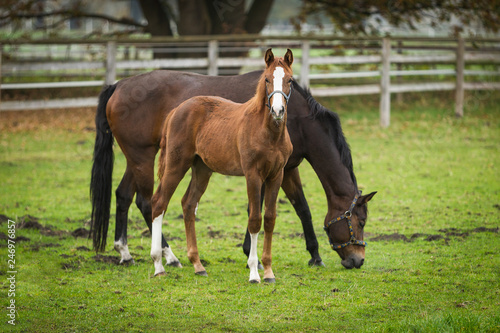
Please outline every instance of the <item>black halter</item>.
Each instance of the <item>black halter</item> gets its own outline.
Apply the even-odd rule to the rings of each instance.
[[[361,240],[356,240],[353,230],[351,222],[352,212],[360,195],[359,191],[355,197],[349,209],[343,214],[335,219],[328,222],[324,229],[328,236],[330,244],[333,250],[337,251],[349,245],[353,245],[366,246],[366,242]],[[328,231],[330,226],[335,223],[342,220],[346,218],[350,234],[350,241],[340,244],[335,244],[330,237]]]
[[[290,85],[290,90],[288,95],[286,95],[283,91],[279,90],[276,90],[271,93],[268,95],[267,96],[268,101],[266,105],[270,110],[271,108],[270,100],[274,94],[279,93],[283,95],[285,99],[286,104],[288,104],[288,101],[291,95],[292,91],[292,85]]]

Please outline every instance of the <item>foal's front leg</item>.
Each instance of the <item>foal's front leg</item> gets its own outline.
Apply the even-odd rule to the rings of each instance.
[[[250,234],[251,243],[250,247],[250,251],[247,263],[250,270],[250,276],[249,281],[252,283],[260,283],[260,277],[258,271],[257,241],[262,222],[261,210],[260,207],[262,182],[258,176],[251,177],[251,176],[246,175],[247,185],[247,192],[249,204],[249,208],[248,231]]]
[[[270,283],[275,283],[275,277],[271,267],[272,259],[272,240],[276,217],[276,203],[280,187],[283,177],[283,170],[274,179],[266,181],[265,192],[265,204],[264,227],[264,244],[262,258],[262,263],[264,267],[264,281]]]

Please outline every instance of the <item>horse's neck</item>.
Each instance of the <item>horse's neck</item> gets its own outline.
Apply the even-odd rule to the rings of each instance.
[[[315,146],[308,149],[315,152],[308,155],[308,160],[318,176],[327,196],[328,206],[328,213],[327,218],[330,218],[329,215],[337,215],[337,213],[348,208],[354,197],[357,192],[357,187],[351,177],[349,170],[342,162],[338,151],[332,138],[323,131],[317,128],[315,131],[315,140],[308,140],[308,144]]]

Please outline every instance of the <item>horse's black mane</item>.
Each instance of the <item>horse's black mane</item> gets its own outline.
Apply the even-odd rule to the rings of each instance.
[[[342,130],[341,123],[339,117],[336,113],[329,110],[314,99],[311,94],[310,89],[301,87],[301,86],[293,80],[293,88],[301,94],[307,102],[313,119],[320,119],[322,122],[330,124],[331,128],[333,131],[333,139],[339,153],[342,164],[348,169],[352,180],[357,190],[357,181],[355,175],[354,175],[352,159],[350,147],[346,140]]]

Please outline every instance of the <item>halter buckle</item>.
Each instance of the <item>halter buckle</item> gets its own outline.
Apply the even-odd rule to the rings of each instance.
[[[344,214],[345,217],[347,218],[351,218],[352,216],[352,212],[349,210],[347,210]]]

